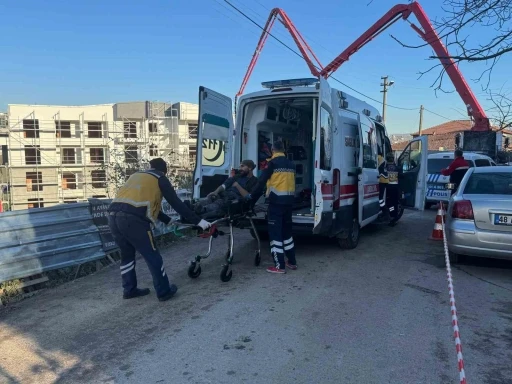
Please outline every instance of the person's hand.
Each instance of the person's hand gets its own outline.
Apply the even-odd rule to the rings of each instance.
[[[252,200],[252,198],[251,194],[246,195],[244,198],[247,202],[248,201]]]
[[[238,187],[239,185],[236,181],[233,183],[233,187]]]
[[[207,222],[206,220],[202,219],[198,224],[199,227],[204,231],[211,227],[211,223]]]
[[[218,196],[219,195],[215,192],[212,192],[208,194],[207,197],[210,198],[216,199]]]

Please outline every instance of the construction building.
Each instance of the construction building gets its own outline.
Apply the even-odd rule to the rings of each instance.
[[[3,161],[8,180],[9,209],[16,210],[51,206],[64,203],[84,202],[89,198],[112,197],[119,186],[136,170],[147,167],[151,158],[164,157],[175,171],[190,172],[194,165],[196,149],[198,105],[186,103],[170,103],[143,101],[110,104],[78,106],[26,105],[8,105],[7,125],[3,155]]]

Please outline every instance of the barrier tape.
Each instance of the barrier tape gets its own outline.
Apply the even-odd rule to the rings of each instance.
[[[444,206],[442,202],[440,202],[440,206],[443,211],[442,220],[443,243],[444,245],[445,259],[450,300],[452,319],[452,323],[456,348],[458,364],[460,384],[468,384],[465,376],[464,363],[462,352],[462,348],[458,323],[457,313],[455,301],[454,289],[451,268],[449,257],[449,252],[448,248],[445,228],[444,213]]]

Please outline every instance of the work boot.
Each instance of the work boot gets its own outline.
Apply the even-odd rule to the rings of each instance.
[[[170,286],[170,290],[165,294],[159,297],[158,300],[162,302],[166,301],[170,299],[174,296],[178,289],[176,285],[172,284]]]
[[[128,294],[126,293],[123,294],[123,299],[130,299],[138,297],[146,296],[147,295],[150,293],[150,289],[148,288],[141,289],[137,288],[134,291]]]

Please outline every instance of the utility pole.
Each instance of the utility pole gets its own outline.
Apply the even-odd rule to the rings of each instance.
[[[422,133],[423,121],[423,117],[424,107],[422,104],[420,107],[420,111],[419,128],[419,135],[420,137]]]
[[[388,88],[392,86],[394,83],[394,81],[388,81],[388,76],[384,76],[380,78],[383,80],[383,84],[382,82],[381,85],[383,88],[383,90],[379,92],[383,93],[383,101],[382,118],[383,122],[385,122],[386,114],[387,96]]]

